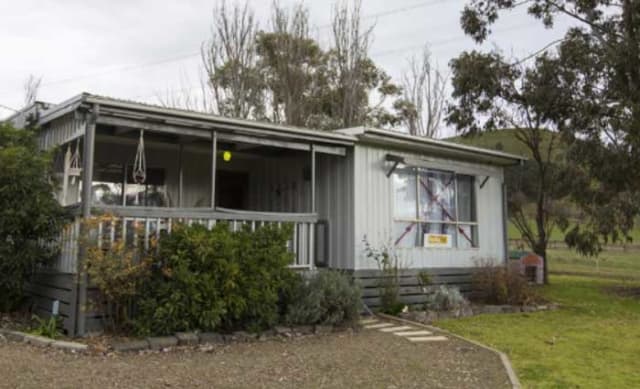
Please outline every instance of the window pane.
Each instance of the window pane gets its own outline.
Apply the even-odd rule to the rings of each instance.
[[[394,247],[401,247],[408,248],[415,247],[417,244],[418,232],[419,228],[417,223],[405,222],[394,222],[394,233],[393,237],[394,241]]]
[[[425,247],[438,248],[452,248],[456,247],[456,240],[455,225],[451,224],[437,223],[421,223],[420,245]]]
[[[122,205],[122,183],[99,182],[93,181],[92,184],[92,203],[96,205]]]
[[[163,207],[169,205],[166,196],[166,187],[159,185],[131,184],[127,184],[126,189],[126,205],[131,206],[144,206]]]
[[[394,195],[394,218],[416,219],[416,177],[412,168],[403,168],[399,169],[396,169],[393,175]]]
[[[474,248],[478,247],[478,231],[477,226],[473,225],[458,225],[458,248]]]
[[[457,175],[458,187],[458,213],[459,221],[472,222],[476,222],[476,205],[475,192],[474,177],[467,175]]]
[[[92,182],[92,203],[98,205],[122,205],[122,183],[124,178],[122,165],[118,164],[96,163],[94,167],[94,178]]]
[[[449,172],[433,171],[425,171],[421,170],[419,174],[420,219],[431,221],[456,221],[455,193],[455,175]]]

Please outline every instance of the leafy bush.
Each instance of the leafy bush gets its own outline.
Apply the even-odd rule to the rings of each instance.
[[[278,304],[280,297],[290,285],[293,271],[287,267],[292,263],[293,255],[287,249],[287,243],[293,232],[291,224],[281,227],[270,225],[259,228],[252,232],[247,226],[234,234],[236,244],[235,261],[240,265],[240,273],[237,281],[239,298],[243,301],[242,309],[235,311],[235,315],[225,317],[224,325],[228,328],[244,328],[255,331],[274,326],[279,320]]]
[[[540,296],[536,292],[528,283],[524,277],[520,275],[517,269],[508,268],[505,266],[497,266],[488,261],[486,262],[481,262],[477,265],[472,277],[472,300],[490,304],[499,304],[526,305],[540,300]]]
[[[155,244],[152,240],[148,251],[144,251],[144,246],[141,241],[136,247],[127,246],[123,240],[117,240],[110,247],[100,248],[90,242],[88,236],[82,236],[82,244],[87,246],[85,265],[90,282],[97,287],[100,293],[100,306],[105,305],[108,314],[104,316],[106,327],[114,331],[124,331],[130,329],[131,322],[129,312],[144,280],[149,276],[151,260],[149,253],[155,249]],[[85,223],[83,230],[88,231],[95,230],[99,221],[109,225],[114,220],[112,216],[106,215],[93,218]],[[139,229],[137,236],[143,237],[143,231]]]
[[[387,246],[377,249],[372,247],[365,237],[363,241],[365,249],[364,249],[366,257],[375,261],[381,274],[378,285],[381,307],[381,311],[387,314],[396,315],[401,312],[405,305],[400,301],[399,294],[400,285],[399,278],[400,266],[398,257]]]
[[[338,271],[320,270],[307,279],[300,277],[293,290],[291,302],[288,307],[285,320],[289,324],[300,324],[309,325],[313,324],[336,325],[353,325],[358,320],[361,303],[361,295],[359,287],[353,283],[351,277]]]
[[[51,175],[51,157],[49,153],[41,152],[36,144],[33,130],[18,130],[0,122],[0,311],[12,311],[23,301],[24,283],[33,272],[37,265],[51,259],[57,252],[55,240],[67,220],[67,214],[53,196],[54,186],[50,179]]]
[[[425,304],[426,308],[439,311],[445,311],[459,309],[469,304],[468,303],[467,299],[463,296],[458,288],[444,285],[439,285],[432,293],[428,295]]]
[[[227,329],[244,328],[256,330],[274,325],[279,317],[279,297],[286,288],[292,272],[287,266],[292,261],[292,254],[287,251],[286,244],[292,232],[291,226],[263,226],[252,232],[246,228],[233,233],[225,223],[218,223],[211,231],[201,225],[185,226],[176,226],[171,234],[163,239],[157,256],[158,260],[142,290],[142,295],[139,301],[137,319],[139,334],[166,334],[178,331],[196,330],[209,331],[220,328]]]

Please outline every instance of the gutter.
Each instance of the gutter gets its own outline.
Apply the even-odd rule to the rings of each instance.
[[[522,164],[528,158],[503,152],[475,147],[434,139],[414,136],[397,132],[365,128],[361,134],[354,134],[351,129],[349,132],[364,140],[370,139],[388,143],[389,144],[400,142],[409,142],[416,146],[421,145],[428,148],[444,149],[449,151],[453,154],[474,155],[505,160],[506,163],[499,163],[503,166],[510,166]]]

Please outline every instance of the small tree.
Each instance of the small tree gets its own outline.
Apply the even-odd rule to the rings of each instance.
[[[22,302],[24,283],[33,272],[38,264],[46,262],[56,253],[54,241],[66,220],[66,213],[53,196],[54,185],[49,179],[51,171],[51,155],[43,152],[38,149],[32,130],[18,130],[7,124],[0,124],[0,307],[0,311],[9,311],[15,309]]]
[[[557,148],[560,142],[556,120],[547,114],[552,106],[562,104],[561,97],[557,95],[554,86],[554,68],[545,55],[537,58],[534,67],[521,67],[508,62],[503,56],[495,52],[485,54],[475,51],[465,52],[451,62],[452,72],[453,102],[449,107],[447,121],[465,134],[475,134],[507,127],[515,129],[515,137],[527,150],[531,159],[521,170],[510,171],[507,177],[512,186],[509,199],[509,217],[533,252],[544,258],[545,283],[547,279],[546,251],[552,231],[557,227],[567,229],[566,208],[559,203],[570,194],[571,184],[576,178],[570,173],[570,167],[557,157]],[[532,219],[528,208],[533,203]]]

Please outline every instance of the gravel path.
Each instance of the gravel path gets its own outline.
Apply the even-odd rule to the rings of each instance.
[[[227,388],[333,388],[337,387],[364,388],[509,388],[508,378],[497,356],[489,352],[455,339],[437,343],[412,343],[401,337],[378,331],[360,331],[355,333],[347,333],[211,347],[204,349],[180,348],[167,352],[138,354],[76,355],[14,343],[0,342],[0,387],[21,388],[80,388],[89,387],[112,388],[204,387]]]

